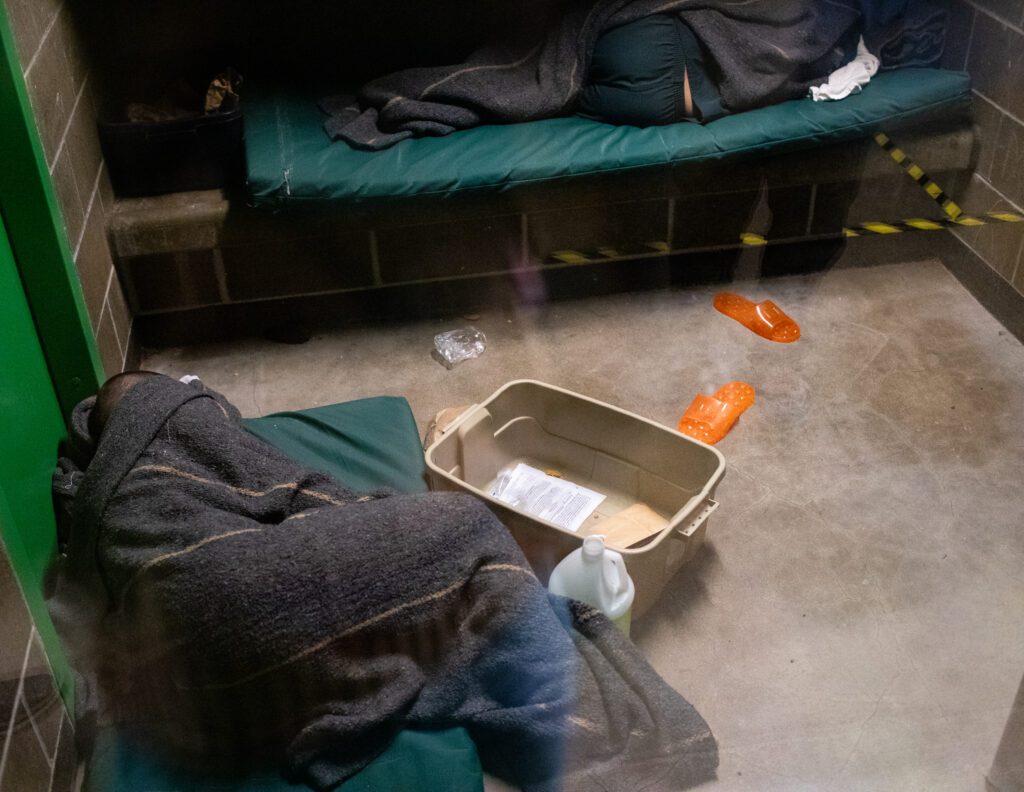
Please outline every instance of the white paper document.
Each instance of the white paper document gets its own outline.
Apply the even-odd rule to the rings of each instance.
[[[496,480],[489,494],[505,503],[531,515],[572,531],[578,531],[583,523],[604,499],[605,495],[559,478],[554,477],[523,463],[519,463],[515,467],[500,474]]]

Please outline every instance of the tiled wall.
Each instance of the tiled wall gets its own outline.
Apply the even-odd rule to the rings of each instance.
[[[1024,0],[959,0],[958,25],[967,44],[961,63],[951,65],[967,69],[972,76],[975,98],[975,116],[980,135],[980,145],[976,171],[964,193],[958,197],[965,208],[972,212],[1000,210],[1024,211]],[[960,239],[1019,293],[1024,294],[1024,227],[1023,223],[1011,226],[997,225],[958,232]]]
[[[61,0],[4,0],[44,150],[46,161],[62,212],[67,235],[81,281],[85,300],[105,370],[110,374],[120,371],[130,359],[132,319],[113,267],[106,236],[106,218],[113,205],[113,194],[102,158],[95,126],[97,107],[95,86],[69,3]]]
[[[0,543],[0,744],[0,790],[5,792],[69,792],[77,787],[77,760],[72,726],[56,688],[39,640],[10,566],[4,547]]]

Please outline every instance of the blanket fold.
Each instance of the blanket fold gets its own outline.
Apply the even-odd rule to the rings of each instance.
[[[202,757],[244,764],[256,756],[281,757],[289,776],[318,790],[330,790],[370,762],[401,729],[468,728],[486,769],[527,790],[684,789],[715,775],[716,743],[701,715],[652,670],[637,649],[597,610],[547,595],[507,531],[481,503],[465,495],[356,493],[328,476],[308,471],[243,429],[236,409],[204,385],[157,377],[132,387],[115,411],[84,474],[66,461],[56,475],[55,488],[74,495],[72,529],[52,609],[79,669],[94,672],[107,711],[158,750],[194,765]],[[73,426],[83,432],[87,403],[78,410]]]

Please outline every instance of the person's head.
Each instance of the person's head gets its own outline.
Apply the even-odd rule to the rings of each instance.
[[[89,432],[94,441],[98,441],[114,410],[128,391],[141,382],[152,377],[162,376],[154,372],[146,371],[132,371],[119,373],[110,378],[101,388],[97,394],[96,400],[89,414],[88,423]]]

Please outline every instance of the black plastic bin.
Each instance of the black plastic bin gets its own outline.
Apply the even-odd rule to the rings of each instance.
[[[240,107],[230,111],[191,118],[162,122],[99,122],[98,127],[104,156],[115,192],[124,197],[148,196],[176,192],[239,185],[244,179],[245,168],[243,115]]]

